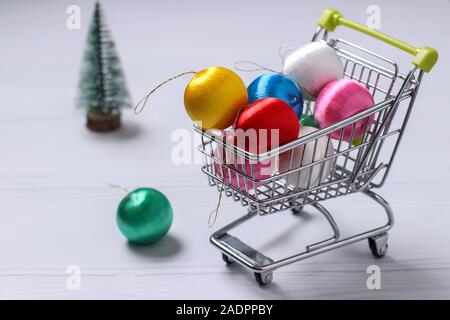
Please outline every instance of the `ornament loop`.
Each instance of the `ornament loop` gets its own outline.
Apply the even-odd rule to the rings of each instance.
[[[283,65],[284,65],[284,62],[287,55],[290,51],[294,50],[294,48],[293,47],[286,44],[282,44],[279,49],[278,52],[278,53]]]
[[[275,73],[282,73],[281,71],[277,71],[266,67],[256,63],[252,61],[244,60],[240,60],[242,61],[236,61],[234,67],[236,70],[244,72],[250,72],[263,71],[267,71]],[[239,64],[247,64],[255,67],[256,68],[251,69],[250,68],[246,69],[241,68],[240,69]]]
[[[188,74],[197,74],[197,72],[195,71],[187,71],[170,78],[162,82],[155,87],[146,95],[138,102],[134,109],[134,112],[136,115],[140,113],[144,108],[149,98],[154,92],[167,83],[173,80]]]
[[[121,185],[109,183],[109,186],[112,188],[120,189],[121,190],[128,194],[129,192],[128,188],[121,186]]]

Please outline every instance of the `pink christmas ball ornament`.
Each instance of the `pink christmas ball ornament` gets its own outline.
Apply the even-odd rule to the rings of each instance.
[[[314,115],[321,129],[334,124],[342,120],[357,114],[371,107],[375,104],[372,95],[365,86],[354,80],[346,79],[340,79],[330,83],[322,89],[316,101],[314,109]],[[353,139],[363,136],[365,130],[369,128],[374,120],[374,114],[356,122],[353,137]],[[343,128],[343,140],[348,141],[352,140],[352,131],[353,123]],[[331,135],[333,139],[339,139],[341,134],[341,130],[336,130]]]
[[[275,163],[273,159],[261,162],[253,163],[239,156],[229,149],[217,146],[213,153],[213,160],[215,175],[226,183],[243,192],[251,191],[261,185],[263,183],[253,182],[251,178],[255,180],[261,180],[269,177],[274,173]],[[235,135],[233,129],[224,131],[222,136],[225,143],[231,147],[233,147],[235,142]],[[233,168],[237,173],[232,170]]]

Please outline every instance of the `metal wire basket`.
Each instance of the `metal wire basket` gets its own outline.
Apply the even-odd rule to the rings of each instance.
[[[384,256],[387,250],[387,231],[393,226],[393,215],[389,204],[372,190],[382,187],[388,175],[407,124],[424,72],[430,71],[437,59],[437,52],[430,48],[416,48],[343,18],[338,11],[327,9],[318,21],[319,27],[312,40],[324,42],[335,50],[344,63],[345,78],[353,79],[364,85],[373,95],[375,105],[362,112],[300,138],[290,143],[261,154],[253,154],[226,142],[221,135],[203,131],[195,125],[194,129],[201,137],[202,144],[198,147],[204,158],[203,172],[208,176],[209,184],[249,209],[248,214],[219,230],[211,236],[211,242],[221,250],[225,261],[229,263],[235,261],[253,271],[259,284],[268,284],[272,279],[272,271],[280,267],[360,240],[369,239],[370,248],[376,257]],[[278,261],[274,261],[227,232],[257,215],[265,215],[287,210],[299,214],[305,205],[313,206],[325,216],[333,231],[332,237],[307,246],[305,251]],[[319,202],[351,194],[362,192],[383,206],[387,215],[387,223],[378,228],[342,239],[340,231],[332,216]],[[397,63],[345,40],[329,38],[329,32],[339,25],[344,25],[393,45],[414,55],[413,66],[407,74],[402,74]],[[277,168],[271,176],[261,178],[257,173],[256,164],[279,162],[281,158],[284,162],[284,169]],[[304,151],[308,147],[314,150],[312,159],[304,163],[294,161],[294,153]],[[327,139],[327,149],[324,155],[316,158],[316,149],[319,139]],[[355,140],[355,127],[365,122],[364,135]],[[312,115],[315,103],[308,100],[305,104],[306,115]],[[217,150],[224,150],[225,154],[232,155],[231,159],[224,159]],[[301,184],[288,182],[293,180],[303,180]],[[344,138],[344,132],[351,132],[350,137]]]

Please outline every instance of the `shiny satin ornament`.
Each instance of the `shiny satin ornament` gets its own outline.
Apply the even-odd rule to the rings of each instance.
[[[261,162],[253,163],[239,156],[229,149],[218,146],[213,153],[213,159],[215,175],[238,190],[245,192],[249,192],[261,185],[261,183],[253,182],[251,178],[257,181],[270,177],[273,173],[275,169],[275,163],[272,159]],[[224,131],[219,138],[231,147],[235,145],[236,141],[233,129]],[[237,173],[227,167],[231,167],[239,173]]]
[[[247,89],[242,79],[235,72],[223,67],[209,67],[195,74],[186,87],[184,94],[184,101],[186,112],[193,121],[198,124],[205,130],[214,128],[221,130],[226,128],[232,125],[240,109],[247,105],[248,100]]]
[[[262,75],[255,79],[247,88],[248,94],[248,104],[252,103],[257,100],[269,97],[277,98],[286,102],[293,108],[299,120],[301,118],[303,111],[303,97],[300,89],[296,83],[284,75],[275,73]]]
[[[281,146],[296,139],[298,135],[300,125],[296,114],[292,108],[285,102],[276,98],[264,98],[254,102],[243,108],[240,112],[236,121],[235,130],[237,141],[245,141],[244,146],[245,150],[256,154],[265,152],[270,150],[274,147]],[[247,138],[252,136],[248,130],[254,130],[254,139]],[[278,130],[278,139],[271,136],[276,133],[272,130]],[[238,145],[242,144],[239,142]]]
[[[318,139],[313,140],[304,145],[297,147],[290,152],[283,153],[280,157],[279,172],[282,173],[302,167],[321,160],[327,157],[331,157],[334,151],[331,139],[327,136],[323,136]],[[333,162],[330,158],[329,160],[317,164],[288,174],[284,178],[287,184],[292,186],[295,188],[306,189],[316,187],[326,179],[329,175],[333,166]],[[319,130],[319,129],[313,127],[305,126],[300,129],[299,138],[303,137]]]
[[[322,42],[313,42],[289,53],[284,61],[283,74],[294,80],[301,88],[304,98],[310,100],[318,96],[322,88],[331,82],[343,78],[344,74],[344,68],[341,60],[334,49]]]
[[[156,189],[150,188],[139,188],[129,193],[120,203],[117,210],[116,219],[117,224],[121,232],[130,242],[138,244],[150,244],[158,241],[169,231],[173,218],[173,211],[170,203],[166,196]]]
[[[316,121],[314,117],[315,116],[304,116],[300,119],[300,123],[302,127],[305,126],[313,127],[315,128],[319,128],[319,126]]]
[[[314,109],[314,115],[321,129],[329,126],[344,119],[359,113],[374,105],[374,99],[368,89],[357,81],[348,79],[341,79],[328,84],[321,92],[316,101]],[[372,116],[356,121],[354,131],[352,137],[353,124],[346,126],[343,131],[343,140],[350,141],[362,136],[365,129],[370,127],[374,120],[374,116]],[[337,130],[332,133],[332,138],[339,139],[341,134],[341,130]]]

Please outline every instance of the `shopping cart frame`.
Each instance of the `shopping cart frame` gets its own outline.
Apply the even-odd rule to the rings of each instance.
[[[337,10],[327,9],[322,14],[318,22],[319,27],[313,37],[312,41],[321,41],[334,48],[344,62],[345,76],[363,83],[373,94],[376,101],[374,106],[362,112],[282,146],[260,154],[253,154],[233,145],[227,144],[221,136],[213,132],[201,130],[199,126],[194,125],[194,131],[201,135],[202,143],[198,149],[203,155],[205,163],[202,170],[208,177],[210,185],[216,187],[218,191],[249,207],[248,213],[213,233],[210,238],[211,243],[221,250],[224,261],[228,264],[236,262],[253,272],[256,280],[261,285],[272,282],[274,270],[295,262],[366,239],[374,256],[378,258],[386,254],[388,247],[388,232],[394,224],[393,212],[388,202],[372,190],[383,186],[389,173],[410,116],[424,73],[429,72],[437,61],[437,52],[431,48],[417,48],[346,19]],[[275,261],[233,236],[228,232],[257,216],[290,210],[295,214],[301,214],[304,206],[311,206],[324,216],[332,230],[332,236],[321,241],[307,245],[305,250],[297,254]],[[323,201],[355,193],[361,193],[379,204],[385,211],[387,222],[379,227],[341,239],[341,231],[330,212],[319,203]],[[373,52],[341,39],[329,39],[329,35],[338,25],[343,25],[392,45],[413,55],[413,66],[407,75],[400,74],[398,64]],[[292,162],[294,149],[314,143],[314,151],[319,139],[325,137],[330,141],[333,132],[339,133],[338,146],[333,145],[333,154],[317,160],[313,158],[310,164],[296,166]],[[287,170],[262,179],[255,176],[254,165],[287,154],[291,156]],[[306,172],[309,179],[307,188],[297,189],[286,183],[287,175],[297,174],[300,178],[300,172]],[[365,134],[356,142],[355,138],[355,123],[366,120]],[[216,151],[219,147],[234,156],[234,164],[218,157]],[[311,184],[311,171],[320,168],[320,181],[317,185]],[[391,152],[382,157],[384,145],[388,139],[391,144]],[[307,101],[305,114],[312,114],[314,101]],[[324,168],[327,161],[333,164],[330,174],[325,177]],[[343,141],[344,132],[351,125],[351,140]],[[244,162],[250,163],[250,170],[245,167]],[[235,177],[236,184],[231,183],[231,177]],[[372,124],[368,120],[371,116],[375,119]],[[386,81],[381,86],[381,77]],[[400,124],[395,124],[395,120],[399,120]]]

